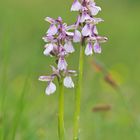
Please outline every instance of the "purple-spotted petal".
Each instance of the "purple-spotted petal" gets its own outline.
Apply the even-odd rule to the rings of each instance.
[[[86,24],[83,28],[82,30],[82,34],[83,36],[87,36],[91,35],[91,33],[90,24]]]
[[[73,53],[75,50],[71,42],[72,41],[66,41],[65,45],[64,46],[64,47],[66,51],[66,52],[71,53]]]
[[[82,7],[79,1],[78,0],[74,0],[73,5],[72,3],[71,11],[79,11],[81,8]]]
[[[48,95],[53,94],[56,90],[56,85],[52,82],[50,82],[47,87],[45,91],[46,94]]]
[[[45,47],[46,48],[44,52],[43,52],[45,56],[46,54],[46,56],[50,55],[50,53],[53,49],[53,44],[49,43],[51,44],[46,44]]]
[[[71,77],[70,76],[66,76],[68,77],[65,77],[63,82],[65,87],[70,88],[74,88],[74,84]]]
[[[75,31],[73,38],[73,42],[75,42],[76,43],[81,41],[81,35],[80,31],[76,30]]]
[[[50,27],[47,32],[48,35],[51,36],[56,34],[58,30],[56,26],[54,25],[56,24],[51,24]]]
[[[87,55],[88,56],[93,54],[93,47],[91,42],[89,42],[86,47],[85,50],[85,55]]]
[[[98,42],[95,42],[94,45],[94,51],[95,53],[99,53],[100,55],[101,51],[102,51],[100,46]]]
[[[66,70],[67,69],[67,65],[68,65],[65,59],[61,57],[60,57],[58,61],[58,69],[61,70]]]

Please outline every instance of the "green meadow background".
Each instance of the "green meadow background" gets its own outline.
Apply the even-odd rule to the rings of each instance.
[[[57,120],[58,92],[50,96],[46,96],[44,91],[48,83],[39,82],[38,77],[45,74],[48,75],[51,71],[49,65],[54,64],[53,58],[43,56],[43,48],[44,44],[42,37],[50,25],[43,20],[47,16],[56,18],[60,15],[69,25],[75,22],[77,13],[69,11],[73,0],[0,0],[0,140],[58,140],[57,127]],[[102,7],[102,12],[97,16],[102,18],[106,21],[98,25],[99,33],[108,37],[109,41],[101,46],[103,50],[102,55],[95,55],[91,57],[85,57],[83,89],[81,109],[80,132],[80,140],[140,140],[140,58],[140,0],[96,0],[97,4]],[[73,110],[74,104],[74,89],[65,89],[65,124],[66,140],[71,140],[72,138]],[[90,63],[96,58],[101,62],[119,85],[122,92],[117,92],[108,84],[104,80],[103,74],[94,70]],[[75,45],[76,52],[69,57],[68,60],[70,68],[77,69],[79,44]],[[108,104],[111,106],[111,110],[104,112],[92,112],[92,108],[99,104]]]

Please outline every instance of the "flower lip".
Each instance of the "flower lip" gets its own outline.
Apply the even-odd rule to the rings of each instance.
[[[65,77],[63,82],[65,87],[70,88],[74,88],[74,84],[71,77],[69,76],[67,76]]]
[[[100,55],[101,51],[102,51],[100,46],[98,42],[96,41],[94,44],[94,51],[95,53],[99,53]]]
[[[47,95],[51,95],[52,94],[56,91],[56,87],[54,83],[53,82],[49,82],[47,87],[45,91]]]
[[[67,65],[68,65],[66,61],[63,57],[60,57],[58,61],[58,69],[62,71],[62,70],[66,70],[67,69]]]
[[[91,18],[87,12],[82,12],[82,15],[80,21],[82,23],[86,21],[84,20],[89,20]]]
[[[76,30],[75,31],[73,38],[73,42],[76,42],[74,43],[79,42],[80,42],[82,37],[81,38],[81,34],[80,31]]]
[[[90,24],[86,24],[83,28],[82,30],[82,34],[83,36],[87,36],[91,35],[91,31]]]
[[[53,48],[53,44],[49,43],[51,44],[46,44],[45,47],[46,48],[44,52],[43,51],[44,55],[48,56],[49,54],[50,56],[50,54],[54,47]]]
[[[71,53],[73,53],[75,50],[73,46],[71,41],[66,41],[66,42],[64,46],[64,47],[66,51],[66,52]]]
[[[85,51],[85,55],[87,55],[88,56],[93,54],[93,49],[92,42],[89,42],[86,47]]]

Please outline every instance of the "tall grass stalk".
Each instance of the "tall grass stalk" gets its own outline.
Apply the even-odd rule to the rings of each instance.
[[[16,111],[14,119],[13,124],[11,135],[11,140],[15,140],[17,129],[19,125],[20,121],[20,119],[22,115],[23,110],[25,101],[25,95],[27,92],[28,87],[29,83],[28,84],[29,75],[30,74],[28,74],[25,80],[21,94],[18,102],[17,105]]]
[[[80,116],[81,100],[82,85],[83,73],[83,69],[84,53],[84,48],[83,46],[85,45],[81,45],[80,48],[79,61],[78,76],[76,88],[75,99],[75,108],[74,117],[74,121],[73,136],[73,140],[78,140],[79,138],[79,126]]]
[[[58,128],[59,140],[63,140],[65,139],[64,136],[65,138],[64,134],[65,136],[64,127],[64,91],[63,80],[59,80],[59,94],[58,109]]]

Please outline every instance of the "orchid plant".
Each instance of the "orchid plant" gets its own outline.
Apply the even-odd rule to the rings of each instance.
[[[92,55],[94,51],[94,53],[101,53],[102,50],[100,44],[107,41],[107,38],[99,35],[98,32],[96,25],[101,22],[103,22],[103,19],[95,17],[101,10],[102,9],[98,6],[97,6],[95,2],[91,0],[85,0],[77,1],[79,0],[74,0],[74,1],[71,7],[71,11],[78,11],[79,13],[75,22],[75,23],[69,26],[65,23],[64,24],[61,16],[56,19],[51,18],[46,16],[45,20],[50,23],[50,26],[46,34],[43,38],[46,44],[45,46],[44,55],[53,57],[56,63],[56,67],[52,66],[51,65],[52,70],[52,74],[48,76],[40,76],[38,80],[47,82],[47,87],[45,91],[48,96],[56,91],[56,86],[53,81],[56,77],[58,79],[59,87],[59,98],[58,125],[58,130],[59,138],[60,140],[64,140],[64,90],[64,86],[67,88],[74,88],[74,86],[76,90],[75,97],[75,104],[73,134],[73,140],[78,140],[79,138],[79,129],[80,107],[82,89],[83,69],[84,52],[86,56],[88,56]],[[70,54],[75,52],[75,50],[73,44],[76,43],[80,43],[80,48],[79,46],[80,52],[79,56],[78,73],[74,70],[70,70],[68,69],[68,65],[66,61],[66,59]],[[72,76],[77,76],[77,81],[75,85],[72,79]]]

